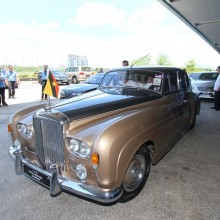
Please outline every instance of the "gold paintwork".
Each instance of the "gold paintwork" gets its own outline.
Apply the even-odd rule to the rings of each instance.
[[[91,158],[81,158],[72,154],[65,149],[65,167],[61,172],[62,176],[79,181],[80,181],[75,172],[74,167],[80,163],[85,165],[88,171],[88,177],[86,180],[86,184],[97,186],[105,190],[116,188],[121,186],[125,173],[131,160],[139,148],[144,145],[149,146],[152,153],[152,163],[156,164],[170,149],[189,128],[192,124],[194,115],[199,112],[198,108],[198,101],[193,93],[189,90],[186,92],[188,97],[181,100],[179,93],[173,93],[152,101],[135,105],[117,110],[111,111],[93,116],[71,121],[64,131],[64,137],[73,137],[87,143],[91,148],[91,152],[96,152],[99,156],[99,162],[98,167],[94,169],[92,163]],[[25,156],[30,159],[33,164],[40,166],[35,153],[35,141],[33,136],[32,140],[26,140],[19,135],[16,129],[16,123],[19,121],[32,125],[32,114],[38,110],[42,109],[43,105],[37,105],[17,112],[13,117],[12,122],[13,130],[12,137],[13,141],[19,139],[22,143]]]

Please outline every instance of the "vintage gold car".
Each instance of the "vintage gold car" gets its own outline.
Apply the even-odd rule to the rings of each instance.
[[[98,89],[89,93],[66,100],[50,106],[36,105],[16,112],[9,121],[8,129],[12,136],[13,144],[8,151],[15,160],[16,174],[25,174],[35,181],[47,187],[50,191],[51,196],[56,196],[64,190],[93,201],[109,204],[119,201],[126,202],[137,196],[144,186],[149,176],[151,164],[156,164],[182,136],[186,132],[194,127],[197,115],[200,111],[200,100],[191,90],[190,81],[185,71],[178,68],[166,67],[126,67],[112,70],[106,73]]]

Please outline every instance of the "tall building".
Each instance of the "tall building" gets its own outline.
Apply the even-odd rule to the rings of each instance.
[[[87,56],[81,56],[70,54],[68,56],[68,66],[88,66],[88,60]]]

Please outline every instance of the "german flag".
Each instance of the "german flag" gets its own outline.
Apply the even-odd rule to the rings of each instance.
[[[59,93],[59,86],[55,78],[51,72],[50,70],[49,73],[45,88],[43,92],[43,93],[57,98]]]

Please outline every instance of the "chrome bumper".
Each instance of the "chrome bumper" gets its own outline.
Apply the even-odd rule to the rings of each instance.
[[[50,171],[43,170],[43,169],[29,162],[28,159],[23,157],[21,148],[19,148],[15,145],[12,145],[9,149],[9,153],[15,160],[15,171],[17,175],[25,174],[24,171],[24,166],[26,166],[30,168],[35,171],[47,176],[50,182],[50,186],[49,187],[51,196],[55,196],[59,195],[62,191],[63,190],[65,190],[74,194],[99,202],[107,204],[113,203],[119,199],[123,193],[122,188],[118,188],[111,190],[105,191],[100,188],[83,184],[85,183],[75,182],[74,180],[62,177],[59,173],[59,169],[57,165],[55,164],[54,164],[50,167]],[[36,182],[36,178],[31,178],[34,179]]]

